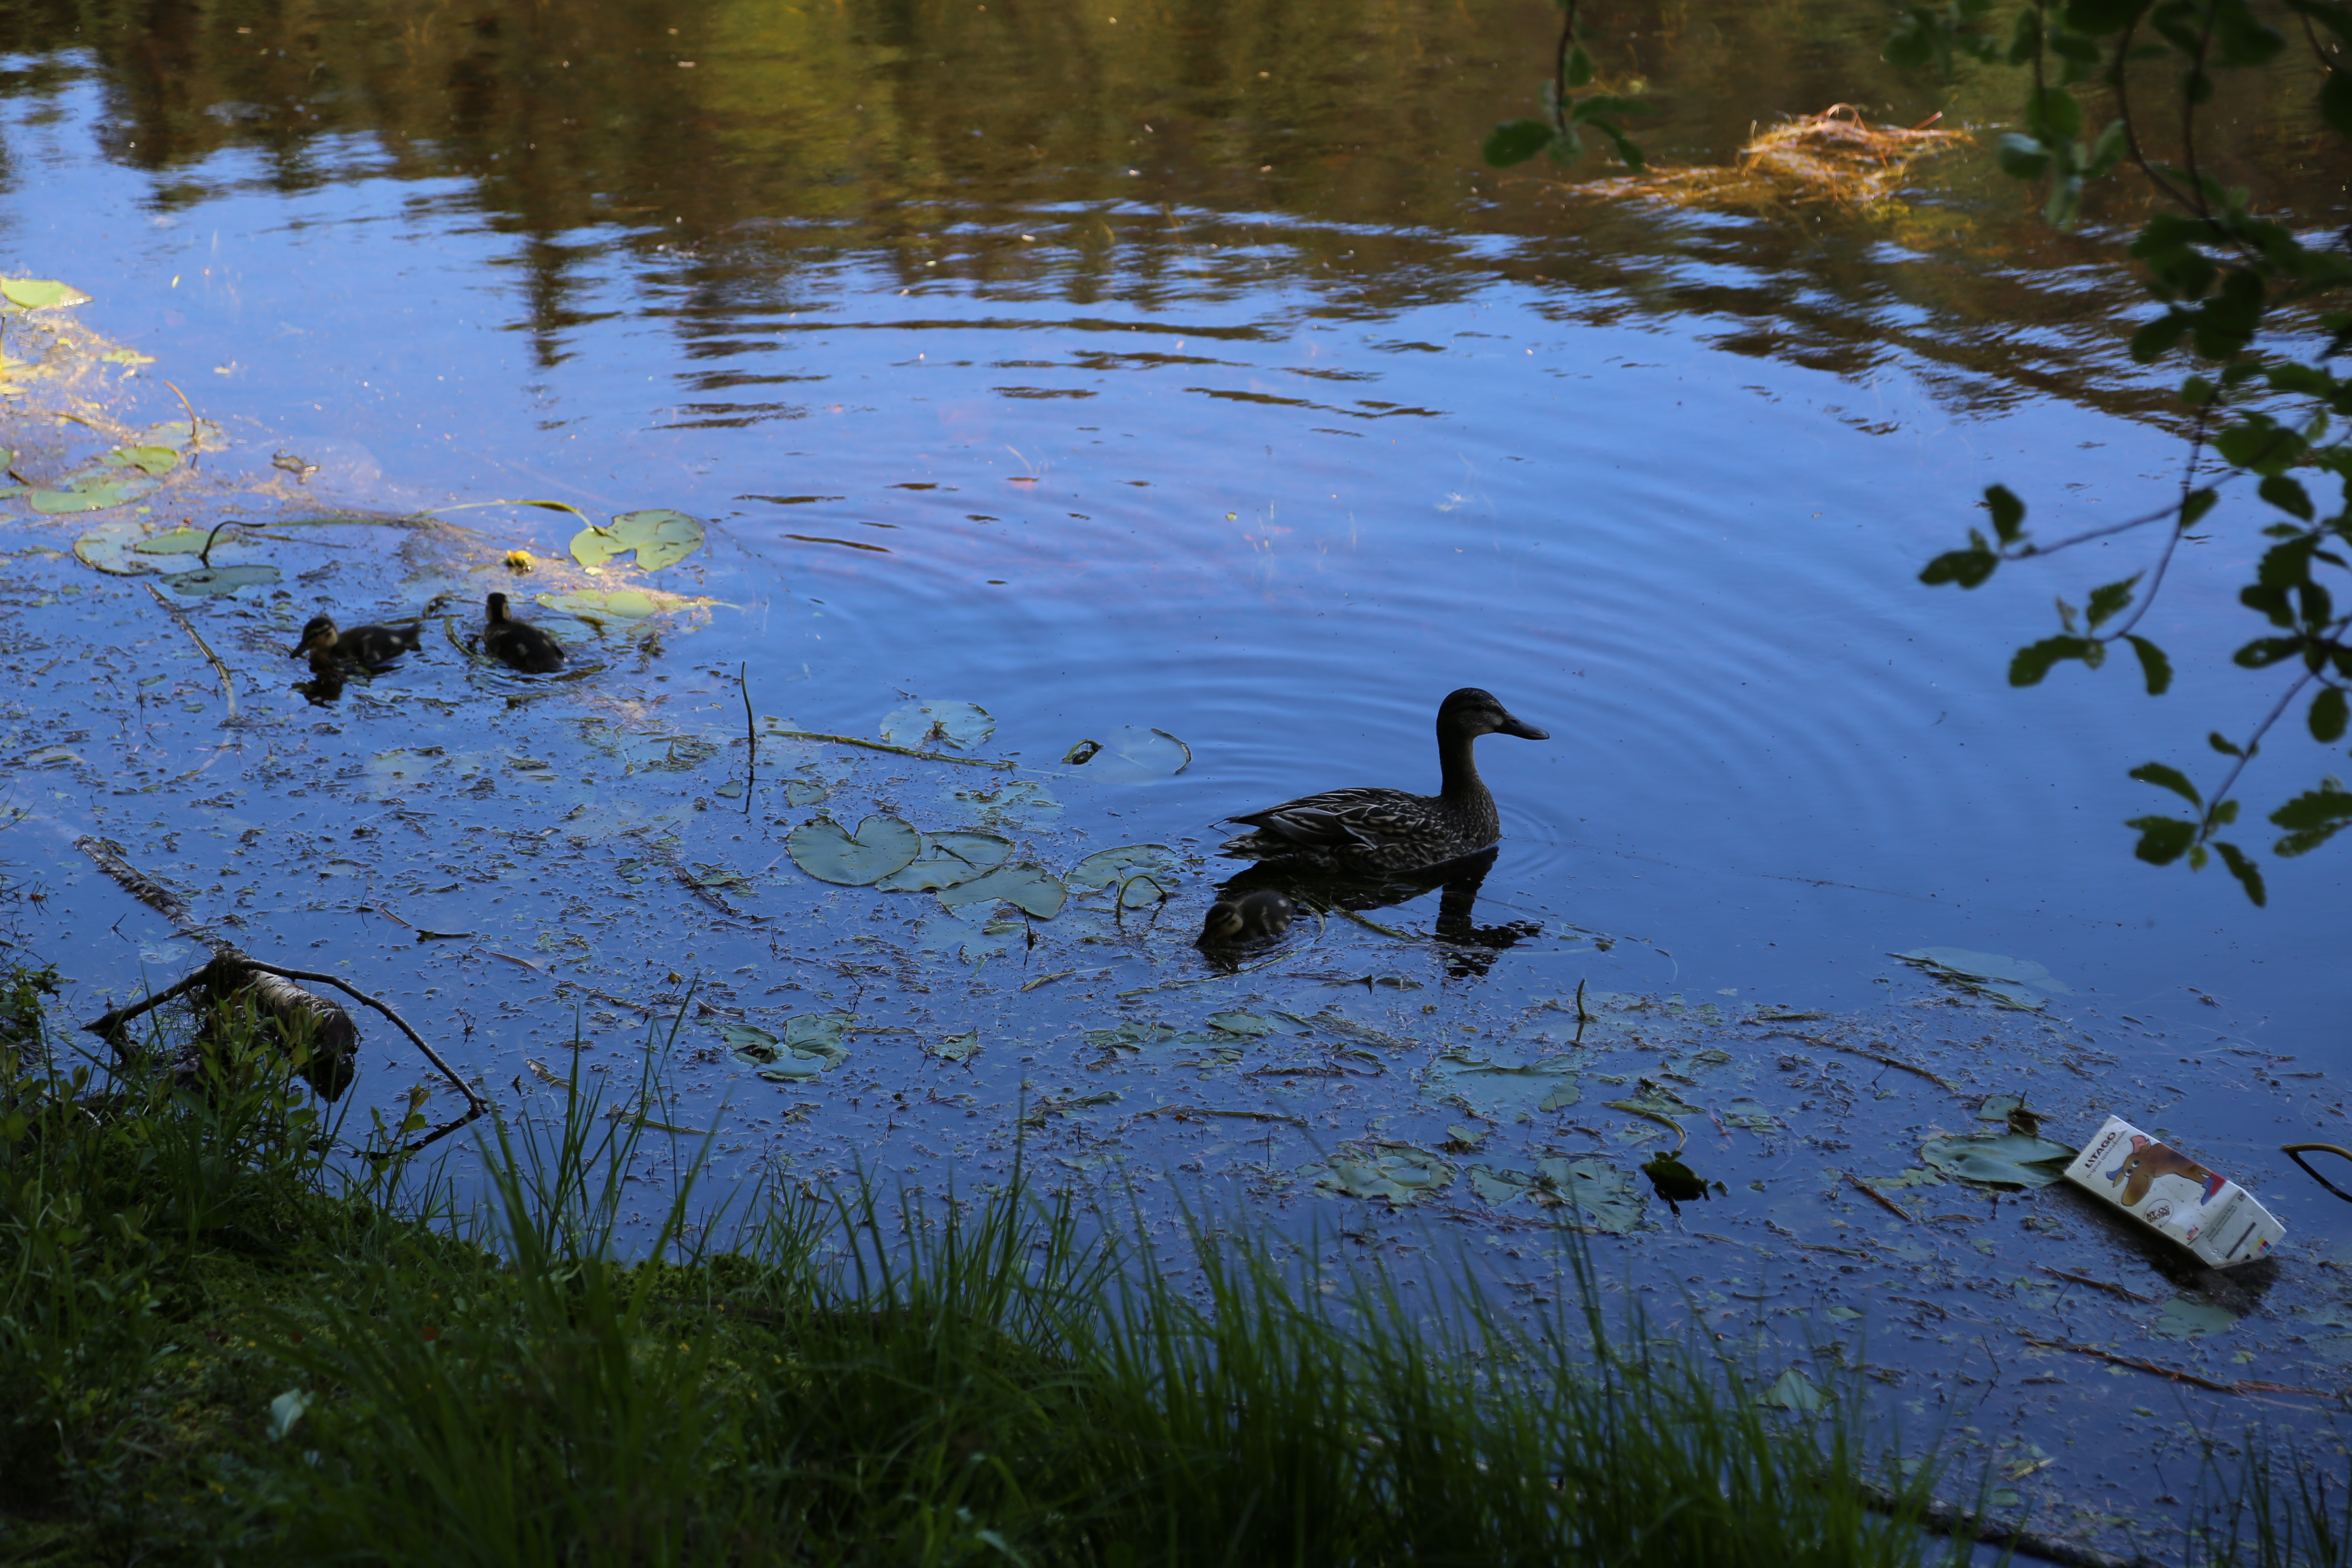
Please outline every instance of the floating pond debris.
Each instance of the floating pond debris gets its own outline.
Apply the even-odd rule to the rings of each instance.
[[[2262,1258],[2284,1237],[2284,1226],[2243,1188],[2113,1115],[2063,1173],[2067,1181],[2119,1209],[2214,1266],[2224,1267]]]
[[[899,746],[922,747],[942,744],[964,750],[981,744],[993,734],[996,722],[987,710],[971,702],[949,700],[925,700],[898,708],[881,719],[879,731],[885,741]]]
[[[1581,1228],[1606,1235],[1628,1235],[1642,1224],[1645,1201],[1630,1173],[1606,1161],[1591,1157],[1552,1156],[1540,1160],[1533,1172],[1510,1167],[1479,1165],[1469,1168],[1473,1190],[1481,1200],[1498,1208],[1525,1198],[1545,1207],[1565,1207],[1573,1211]]]
[[[1871,206],[1895,198],[1904,187],[1911,165],[1920,158],[1973,141],[1966,132],[1870,125],[1852,104],[1837,104],[1818,114],[1799,116],[1751,137],[1730,166],[1654,167],[1642,173],[1593,183],[1589,188],[1604,194],[1643,196],[1681,205],[1749,208],[1783,206],[1792,202],[1826,201],[1851,207]]]
[[[688,514],[670,509],[655,509],[615,515],[606,525],[590,527],[575,535],[568,546],[575,560],[592,569],[601,568],[634,552],[637,567],[646,572],[659,571],[686,558],[705,543],[704,525]]]
[[[1929,947],[1892,954],[1969,994],[1991,1000],[2001,1005],[2022,1010],[2042,1009],[2053,994],[2071,994],[2069,988],[2054,980],[2045,967],[2035,962],[1947,947]]]
[[[787,852],[801,868],[820,880],[845,886],[869,886],[911,864],[923,848],[923,836],[904,820],[877,815],[866,817],[853,836],[827,816],[815,817],[791,831],[787,837]]]

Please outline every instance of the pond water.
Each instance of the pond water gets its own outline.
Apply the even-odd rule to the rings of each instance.
[[[1915,582],[2000,480],[2062,531],[2160,503],[2184,455],[2162,384],[2121,350],[2139,300],[2118,259],[2125,205],[2054,237],[1975,143],[1921,161],[1893,202],[1669,203],[1622,184],[1614,167],[1483,169],[1484,130],[1533,102],[1550,6],[1136,7],[698,4],[562,16],[511,4],[194,11],[139,32],[76,8],[0,5],[0,266],[89,294],[71,313],[11,314],[9,353],[53,353],[11,416],[20,473],[37,483],[190,412],[217,431],[151,496],[59,518],[5,503],[16,942],[62,966],[84,1016],[188,969],[202,952],[73,847],[95,834],[257,955],[339,973],[391,1001],[503,1104],[550,1104],[574,1058],[628,1096],[648,1020],[679,1017],[665,1124],[719,1131],[719,1168],[968,1187],[1001,1179],[1017,1131],[1055,1182],[1120,1180],[1322,1230],[1336,1256],[1453,1256],[1539,1297],[1559,1252],[1545,1193],[1587,1193],[1603,1272],[1773,1352],[1868,1365],[1898,1410],[2000,1446],[2005,1488],[2084,1533],[2176,1529],[2201,1429],[2323,1419],[2352,1346],[2335,1258],[2347,1217],[2275,1145],[2341,1136],[2342,857],[2273,863],[2267,910],[2221,879],[2139,865],[2120,819],[2158,806],[2125,770],[2154,756],[2198,772],[2205,730],[2242,728],[2261,683],[2230,668],[2249,529],[2189,551],[2150,626],[2185,673],[2160,701],[2118,669],[2009,689],[2009,650],[2049,631],[2049,599],[2142,564],[2135,537],[1963,595]],[[1481,742],[1507,837],[1460,921],[1437,933],[1439,894],[1316,921],[1230,975],[1189,945],[1220,879],[1218,816],[1333,784],[1432,786],[1437,699],[1482,685],[1552,738]],[[1875,5],[1600,7],[1603,69],[1665,110],[1642,140],[1665,163],[1724,165],[1759,125],[1851,102],[1876,121],[1997,127],[2014,81],[1907,79],[1879,62]],[[2169,1135],[2252,1187],[2291,1229],[2277,1276],[2251,1290],[2183,1270],[2058,1189],[1999,1198],[1923,1168],[1920,1143],[2020,1093],[2074,1144],[2113,1111]],[[817,816],[993,833],[1052,872],[1118,845],[1167,846],[1150,885],[1085,887],[1055,915],[812,880],[786,840]],[[2341,225],[2347,198],[2291,102],[2241,88],[2226,163],[2315,225]],[[314,703],[285,651],[310,614],[384,620],[434,610],[405,666]],[[580,519],[520,501],[698,519],[706,542],[658,572],[572,559]],[[226,540],[213,563],[268,568],[227,595],[138,572],[189,563],[119,548],[172,525],[368,518]],[[575,648],[563,679],[486,669],[461,645],[496,587]],[[993,729],[944,763],[795,736],[877,738],[919,702],[979,704]],[[1933,947],[2044,965],[2022,1008],[1890,955]],[[394,1114],[424,1070],[373,1029],[353,1102]],[[1632,1172],[1687,1137],[1685,1157],[1726,1190],[1674,1214]],[[2328,763],[2301,735],[2277,741],[2250,799],[2299,790]],[[1806,1348],[1822,1307],[1867,1321],[1870,1354]],[[73,542],[115,523],[117,575]]]

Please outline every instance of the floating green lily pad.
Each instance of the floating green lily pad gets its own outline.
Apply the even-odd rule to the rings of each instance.
[[[1576,1222],[1591,1230],[1612,1235],[1629,1234],[1641,1225],[1646,1201],[1630,1172],[1593,1157],[1549,1157],[1539,1161],[1534,1173],[1507,1168],[1473,1167],[1473,1187],[1482,1200],[1497,1206],[1524,1195],[1547,1207],[1563,1207],[1571,1211]]]
[[[1110,731],[1099,742],[1083,742],[1073,748],[1064,760],[1087,768],[1089,773],[1119,783],[1139,783],[1171,776],[1182,771],[1192,761],[1190,747],[1176,736],[1156,728],[1129,725]]]
[[[2054,980],[2043,965],[2031,961],[1945,947],[1929,947],[1892,954],[1964,991],[2016,1010],[2042,1009],[2053,994],[2071,994],[2069,988]]]
[[[1110,848],[1089,854],[1076,864],[1065,879],[1071,886],[1083,889],[1099,888],[1139,875],[1164,876],[1172,871],[1176,864],[1176,853],[1165,844],[1142,844]]]
[[[215,566],[164,575],[163,582],[175,593],[195,596],[229,595],[243,588],[278,582],[281,576],[278,568],[267,563],[248,563]]]
[[[2181,1341],[2205,1337],[2225,1331],[2237,1322],[2238,1315],[2217,1304],[2187,1295],[2178,1295],[2165,1302],[2157,1321],[2148,1327],[2153,1337]]]
[[[930,1054],[940,1060],[953,1062],[968,1061],[977,1057],[982,1051],[977,1029],[944,1037],[931,1048]]]
[[[851,1052],[840,1042],[850,1015],[798,1015],[787,1021],[782,1038],[753,1026],[737,1024],[720,1025],[718,1031],[738,1058],[752,1066],[761,1077],[777,1081],[803,1081],[814,1079],[847,1059]]]
[[[88,302],[90,297],[60,281],[26,279],[0,279],[0,294],[11,304],[26,310],[68,307]]]
[[[1050,919],[1060,910],[1068,892],[1061,880],[1034,863],[1003,866],[977,879],[939,889],[936,895],[945,908],[951,910],[976,903],[995,900],[1006,901],[1039,919]]]
[[[2054,1184],[2079,1152],[2074,1148],[2053,1141],[2015,1132],[1952,1134],[1929,1140],[1921,1146],[1921,1157],[1932,1167],[1950,1176],[1979,1184],[2011,1188],[2036,1188]]]
[[[143,444],[167,446],[184,450],[191,438],[191,425],[186,419],[164,422],[150,426],[143,434]],[[198,451],[205,452],[224,451],[229,444],[221,426],[210,420],[199,420],[194,426]]]
[[[575,591],[560,595],[539,595],[536,599],[541,605],[590,619],[611,618],[632,621],[648,618],[668,607],[660,597],[641,589]]]
[[[1370,1148],[1343,1148],[1321,1164],[1306,1167],[1302,1173],[1315,1172],[1315,1184],[1322,1189],[1368,1200],[1385,1200],[1395,1205],[1405,1205],[1443,1191],[1453,1180],[1454,1168],[1437,1155],[1413,1147],[1386,1146]]]
[[[985,742],[994,732],[995,722],[986,710],[970,702],[951,700],[926,700],[900,707],[885,715],[880,723],[881,737],[889,743],[920,748],[939,743],[964,750]]]
[[[100,523],[76,541],[73,552],[87,564],[107,574],[129,576],[153,574],[158,569],[126,553],[137,548],[145,536],[142,526],[127,520]]]
[[[94,470],[68,477],[63,489],[35,489],[26,499],[35,511],[50,516],[103,510],[139,500],[160,488],[157,480],[143,474],[125,474],[118,470]]]
[[[117,468],[135,468],[151,476],[160,477],[172,471],[178,464],[182,454],[174,447],[157,445],[134,445],[116,448],[107,453],[100,461],[106,466]]]
[[[922,848],[922,836],[902,819],[872,815],[864,820],[854,836],[827,817],[817,817],[792,830],[786,845],[793,860],[814,878],[841,886],[867,886],[913,862]]]
[[[954,887],[984,875],[1003,864],[1013,849],[1012,841],[996,835],[961,830],[926,835],[922,851],[913,862],[880,879],[875,886],[888,891],[923,891]]]
[[[592,526],[574,536],[569,547],[575,559],[588,567],[602,567],[634,551],[638,568],[651,573],[676,563],[704,545],[706,534],[702,524],[688,514],[667,508],[620,513],[602,527]]]
[[[1783,1372],[1769,1388],[1757,1397],[1756,1403],[1760,1405],[1804,1413],[1818,1412],[1825,1406],[1828,1395],[1800,1369],[1791,1367]]]
[[[213,534],[213,531],[184,527],[167,531],[138,542],[132,548],[144,554],[198,554],[203,552]],[[221,542],[226,543],[235,536],[224,531]]]
[[[1209,1016],[1205,1021],[1212,1026],[1231,1034],[1253,1037],[1261,1037],[1276,1033],[1281,1026],[1276,1019],[1243,1011],[1229,1011]]]
[[[1481,1118],[1499,1121],[1517,1121],[1538,1111],[1551,1112],[1580,1102],[1580,1084],[1568,1057],[1559,1055],[1528,1065],[1497,1062],[1460,1053],[1446,1053],[1431,1064],[1423,1092],[1436,1100],[1458,1100]]]

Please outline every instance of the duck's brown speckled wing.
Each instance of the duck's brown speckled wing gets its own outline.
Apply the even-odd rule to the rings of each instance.
[[[1394,789],[1364,787],[1324,792],[1225,820],[1253,826],[1307,849],[1364,851],[1428,837],[1433,801]]]

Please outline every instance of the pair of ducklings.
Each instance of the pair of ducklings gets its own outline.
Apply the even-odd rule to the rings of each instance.
[[[289,657],[309,656],[314,673],[340,672],[341,666],[357,665],[373,670],[419,647],[420,634],[417,625],[393,626],[372,625],[342,629],[328,616],[311,617]],[[487,617],[481,645],[489,656],[516,669],[532,673],[554,672],[566,659],[560,643],[541,628],[509,617],[506,595],[491,592],[486,602]]]

